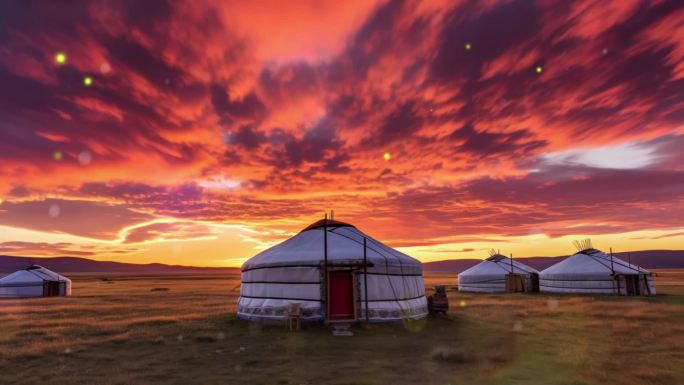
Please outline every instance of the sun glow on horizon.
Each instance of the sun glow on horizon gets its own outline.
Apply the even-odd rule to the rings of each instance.
[[[325,1],[292,5],[285,2],[170,2],[163,7],[140,7],[126,2],[79,9],[17,2],[3,10],[3,50],[0,55],[0,131],[0,255],[72,256],[139,263],[155,262],[203,266],[236,266],[249,257],[292,236],[333,207],[339,219],[353,224],[370,236],[423,261],[482,257],[491,246],[520,257],[571,253],[571,240],[590,236],[598,246],[615,250],[684,249],[684,118],[681,98],[684,8],[634,2],[568,3],[561,14],[548,2]],[[503,14],[515,22],[500,22]]]

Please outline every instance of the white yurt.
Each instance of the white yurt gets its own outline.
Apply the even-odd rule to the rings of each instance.
[[[251,320],[285,320],[293,306],[299,308],[302,321],[360,321],[379,322],[423,318],[428,312],[423,279],[421,262],[381,243],[365,234],[352,225],[326,218],[310,225],[293,237],[258,254],[244,263],[242,269],[241,293],[238,302],[238,317]]]
[[[466,292],[501,293],[510,292],[537,292],[539,289],[539,272],[535,269],[515,260],[492,251],[489,257],[478,264],[462,272],[458,276],[458,281],[459,291]]]
[[[24,269],[19,270],[0,279],[0,298],[17,297],[21,298],[30,297],[65,296],[71,295],[71,280],[50,270],[38,265],[32,265]]]
[[[656,289],[653,274],[647,270],[593,248],[585,248],[575,254],[548,268],[540,273],[540,291],[544,293],[567,293],[621,295],[656,295]]]

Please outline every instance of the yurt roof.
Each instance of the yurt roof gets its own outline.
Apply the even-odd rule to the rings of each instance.
[[[625,261],[613,256],[611,266],[611,256],[597,249],[590,248],[580,251],[558,263],[555,264],[543,271],[541,275],[548,274],[582,275],[585,274],[606,274],[610,275],[613,271],[617,274],[628,274],[649,273],[649,271],[638,266]]]
[[[364,238],[366,238],[366,255],[368,264],[384,266],[421,268],[421,263],[417,260],[386,245],[365,234],[352,225],[347,223],[325,219],[313,223],[294,236],[270,248],[259,253],[244,263],[242,267],[243,271],[268,266],[319,266],[324,260],[324,229],[327,229],[327,255],[329,263],[342,264],[351,264],[358,263],[363,260],[364,250]]]
[[[500,254],[496,254],[491,256],[479,263],[460,273],[459,275],[487,275],[507,273],[511,273],[511,259]],[[513,267],[513,272],[517,274],[523,274],[538,273],[537,270],[513,259],[512,261]]]
[[[65,282],[70,280],[63,276],[50,270],[38,265],[30,265],[32,266],[19,270],[0,279],[0,285],[5,285],[15,283],[42,282],[45,281],[60,281]]]

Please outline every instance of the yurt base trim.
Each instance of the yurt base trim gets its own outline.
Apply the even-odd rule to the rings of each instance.
[[[258,299],[275,300],[296,301],[318,302],[323,302],[322,300],[318,299],[296,298],[288,297],[284,297],[262,296],[255,296],[241,295],[242,298]]]

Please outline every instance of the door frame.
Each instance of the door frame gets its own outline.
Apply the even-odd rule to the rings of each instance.
[[[530,279],[531,287],[529,291],[530,292],[539,292],[539,283],[540,279],[538,273],[530,273]]]
[[[326,273],[326,304],[325,321],[326,323],[345,322],[352,322],[358,321],[358,275],[354,273],[356,269],[349,267],[341,267],[331,266]],[[347,271],[351,278],[351,282],[353,314],[353,318],[341,320],[331,320],[330,317],[330,281],[331,272],[336,272],[338,271]]]

